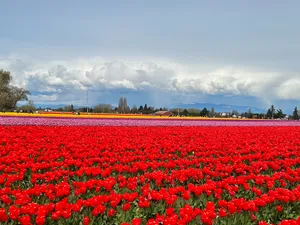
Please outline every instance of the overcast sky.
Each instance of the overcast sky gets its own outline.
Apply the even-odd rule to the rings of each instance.
[[[300,54],[299,1],[278,1],[274,0],[256,1],[200,1],[153,0],[149,1],[86,1],[66,0],[32,1],[0,0],[1,4],[0,25],[1,29],[0,42],[0,68],[10,70],[14,78],[14,84],[29,89],[32,93],[31,99],[36,103],[58,104],[69,103],[86,105],[86,89],[89,89],[89,104],[94,105],[98,103],[117,103],[120,96],[126,96],[130,105],[140,105],[145,103],[159,107],[175,105],[179,102],[184,103],[200,102],[234,104],[265,108],[272,104],[290,111],[296,105],[300,106]]]

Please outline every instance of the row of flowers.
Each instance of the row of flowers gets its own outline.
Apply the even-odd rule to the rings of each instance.
[[[4,116],[0,116],[0,125],[19,125],[17,126],[29,125],[44,126],[42,125],[51,126],[156,126],[221,126],[300,126],[300,121],[285,121],[263,120],[212,120],[172,119],[140,119],[136,118],[132,119],[128,118],[74,118],[52,117],[40,117]]]
[[[18,224],[92,224],[237,224],[300,224],[300,139],[297,138],[300,128],[296,127],[133,127],[96,127],[80,126],[76,127],[24,126],[0,126],[0,219],[1,223]]]

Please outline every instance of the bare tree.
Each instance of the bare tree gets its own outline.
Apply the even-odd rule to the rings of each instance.
[[[125,113],[129,113],[130,111],[130,107],[128,105],[126,97],[125,96],[123,100],[124,106],[123,105],[124,109],[123,108],[124,112]]]
[[[124,109],[124,101],[123,97],[120,97],[119,101],[118,110],[119,113],[123,113]]]

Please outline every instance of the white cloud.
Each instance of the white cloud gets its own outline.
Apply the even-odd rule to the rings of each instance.
[[[107,62],[100,58],[93,59],[81,59],[64,61],[41,62],[37,61],[29,62],[16,59],[8,59],[0,61],[0,68],[10,70],[13,76],[15,84],[21,86],[28,88],[31,92],[40,92],[33,97],[37,100],[56,101],[59,95],[74,93],[86,90],[87,86],[95,91],[112,91],[120,89],[135,91],[150,90],[154,91],[177,92],[181,92],[186,94],[233,95],[246,95],[266,99],[266,100],[279,99],[288,100],[286,99],[300,100],[300,93],[298,90],[300,83],[300,73],[291,74],[273,71],[263,71],[258,69],[238,67],[233,66],[220,68],[216,67],[210,70],[204,69],[200,66],[161,62],[153,62],[113,61]]]
[[[287,80],[282,83],[278,88],[277,86],[277,91],[279,98],[284,99],[288,99],[299,100],[300,98],[300,94],[299,90],[300,84],[300,78],[293,78],[288,80]]]
[[[32,100],[36,102],[49,102],[56,101],[58,98],[57,94],[48,95],[38,94],[40,95],[36,95],[32,97]]]
[[[113,89],[116,88],[123,88],[136,90],[135,86],[132,82],[125,79],[121,80],[115,80],[111,81],[108,85],[108,87]]]

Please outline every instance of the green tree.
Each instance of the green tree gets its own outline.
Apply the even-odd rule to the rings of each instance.
[[[17,87],[13,86],[10,89],[11,108],[14,109],[16,108],[17,102],[22,101],[28,100],[28,95],[30,95],[30,92],[22,88]]]
[[[275,109],[274,104],[273,106],[272,104],[270,109],[272,114],[272,119],[274,119]]]
[[[203,117],[204,117],[208,116],[209,112],[206,107],[200,112],[200,116]]]
[[[138,113],[138,110],[136,105],[133,105],[131,111],[131,113],[135,114]]]
[[[187,109],[184,109],[182,113],[183,116],[187,116],[188,114],[188,113]]]
[[[247,119],[248,118],[252,118],[253,116],[253,114],[251,108],[248,108],[248,110],[246,114]]]
[[[143,113],[143,106],[141,105],[138,110],[140,112],[138,113]]]
[[[30,95],[30,92],[22,88],[10,85],[11,81],[12,81],[12,77],[9,71],[0,70],[0,109],[3,110],[8,110],[15,109],[17,104],[17,102],[21,101],[28,100],[28,95]]]
[[[276,118],[282,119],[283,118],[287,115],[283,113],[282,109],[280,109],[276,111],[278,112],[275,114]]]
[[[27,112],[31,112],[35,111],[36,108],[32,100],[29,100],[28,102],[20,107],[19,108],[19,109]]]
[[[73,104],[69,105],[68,105],[64,107],[63,111],[68,112],[74,112],[74,108]]]
[[[270,119],[274,119],[276,112],[275,114],[275,109],[274,105],[270,105],[272,106],[268,109],[266,116],[266,117]]]
[[[98,113],[108,113],[112,112],[112,105],[108,104],[99,104],[95,106],[93,110],[93,112]]]
[[[299,116],[297,107],[295,107],[293,113],[293,119],[295,120],[299,120]]]
[[[215,110],[213,106],[211,109],[210,115],[211,113],[211,117],[215,117]]]
[[[151,113],[151,114],[155,112],[155,108],[151,106],[149,106],[147,112],[147,113]]]
[[[266,116],[266,117],[270,119],[271,117],[272,119],[272,113],[271,109],[268,109]]]
[[[145,104],[143,109],[143,113],[146,114],[147,114],[148,110],[147,104]]]

